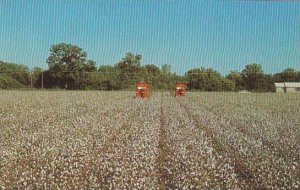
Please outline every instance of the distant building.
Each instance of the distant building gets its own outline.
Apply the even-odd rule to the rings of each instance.
[[[285,91],[285,84],[283,83],[275,83],[276,91],[276,93],[284,93]]]
[[[280,83],[275,83],[276,91],[278,93],[298,93],[296,92],[300,93],[300,82],[284,82]]]

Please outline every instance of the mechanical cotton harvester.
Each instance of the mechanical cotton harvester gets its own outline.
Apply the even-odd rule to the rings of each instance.
[[[147,98],[148,98],[149,94],[148,92],[149,88],[149,85],[145,82],[137,82],[136,85],[136,97]]]
[[[175,97],[180,96],[185,96],[186,92],[187,86],[186,84],[181,82],[177,82],[175,85]]]

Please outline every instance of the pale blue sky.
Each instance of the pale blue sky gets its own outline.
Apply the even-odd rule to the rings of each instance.
[[[160,65],[167,63],[172,65],[172,71],[182,74],[191,68],[200,67],[211,67],[224,74],[232,70],[242,70],[246,64],[255,62],[262,65],[266,73],[272,73],[279,72],[288,67],[300,69],[300,2],[294,1],[283,2],[277,1],[232,1],[172,0],[93,0],[0,0],[0,60],[9,62],[22,63],[32,68],[36,66],[47,68],[46,60],[50,53],[49,50],[51,45],[62,42],[75,44],[83,48],[88,54],[88,58],[96,61],[97,66],[105,64],[113,65],[121,59],[128,52],[139,53],[143,55],[142,63]]]

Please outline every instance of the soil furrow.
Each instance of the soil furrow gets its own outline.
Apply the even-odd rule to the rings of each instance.
[[[207,126],[201,124],[201,123],[198,118],[193,115],[190,111],[190,108],[179,100],[177,98],[176,100],[180,105],[186,112],[189,117],[195,122],[196,126],[200,127],[204,131],[211,141],[212,142],[212,146],[217,152],[217,153],[231,158],[234,163],[233,167],[239,179],[240,180],[246,183],[246,188],[251,189],[267,189],[263,183],[259,183],[255,182],[255,178],[254,171],[247,167],[246,162],[247,162],[243,155],[236,151],[235,148],[228,144],[223,145],[220,140],[218,140],[215,136],[215,131],[211,128]]]

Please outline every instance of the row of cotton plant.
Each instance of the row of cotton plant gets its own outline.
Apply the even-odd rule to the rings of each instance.
[[[298,122],[300,97],[271,94],[204,93],[190,92],[184,97],[175,97],[167,92],[153,92],[148,99],[134,98],[134,92],[76,91],[0,91],[0,189],[263,189],[296,189],[300,187],[299,156],[299,126]]]
[[[246,95],[231,94],[220,96],[220,94],[212,94],[207,99],[206,93],[191,93],[189,97],[181,100],[185,104],[191,109],[193,114],[198,117],[201,123],[211,128],[214,132],[215,137],[222,143],[224,147],[229,147],[236,153],[231,153],[238,157],[239,156],[253,176],[250,181],[255,187],[270,188],[282,188],[291,189],[298,188],[300,183],[299,172],[299,143],[299,139],[294,136],[299,133],[299,125],[296,118],[300,113],[299,109],[294,108],[299,104],[296,100],[300,101],[300,97],[295,98],[293,102],[287,97],[280,97],[281,107],[276,102],[273,106],[271,98],[276,99],[278,95],[275,94],[264,97],[261,95],[251,94]],[[287,112],[282,111],[288,108],[293,111]],[[276,112],[272,111],[273,108]],[[289,103],[288,105],[283,103]]]

